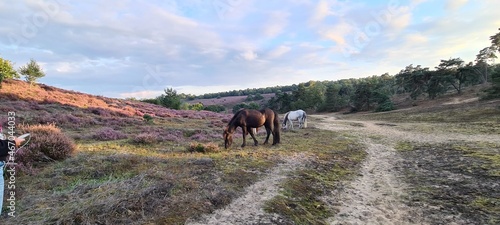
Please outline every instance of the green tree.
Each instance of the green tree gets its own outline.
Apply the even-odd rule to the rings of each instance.
[[[483,48],[476,56],[475,62],[476,61],[477,72],[480,76],[483,82],[484,83],[488,82],[489,72],[489,63],[493,61],[497,57],[495,54],[495,47],[491,46],[489,47]]]
[[[325,100],[323,106],[321,107],[321,111],[333,112],[336,111],[340,110],[340,106],[339,102],[340,98],[339,93],[340,89],[340,85],[334,84],[329,84],[327,87],[325,94]]]
[[[13,64],[8,60],[6,60],[2,58],[0,58],[0,89],[1,87],[1,83],[2,83],[4,79],[8,79],[19,78],[19,74],[17,72],[13,67]]]
[[[492,87],[486,90],[487,96],[487,98],[500,98],[500,69],[498,65],[494,67],[494,71],[491,75],[492,81]],[[500,32],[492,36],[490,36],[491,44],[490,50],[491,50],[493,55],[492,59],[496,58],[495,52],[496,53],[500,52]]]
[[[248,108],[250,109],[254,109],[256,110],[260,109],[260,105],[259,104],[255,102],[252,102],[248,104]]]
[[[415,100],[421,95],[426,92],[426,89],[430,80],[429,72],[429,68],[422,68],[420,65],[414,66],[411,64],[405,67],[405,69],[401,70],[395,77],[395,82],[398,87],[405,93],[410,93],[411,99]]]
[[[317,110],[324,103],[325,99],[326,87],[322,82],[318,82],[310,81],[308,86],[306,90],[306,96],[304,100],[305,102],[305,107],[302,109],[308,109]]]
[[[371,109],[373,101],[372,99],[373,95],[374,94],[371,86],[373,85],[366,80],[362,80],[357,84],[355,86],[355,91],[353,96],[352,97],[352,102],[353,106],[352,111],[356,112],[357,111],[363,111]]]
[[[233,112],[234,113],[235,113],[244,108],[247,109],[253,109],[257,110],[260,109],[260,105],[254,102],[252,102],[248,104],[244,103],[241,103],[234,106],[232,110]]]
[[[452,58],[448,60],[441,60],[441,62],[436,68],[444,78],[450,85],[454,87],[458,94],[461,94],[464,84],[467,81],[469,73],[465,72],[463,69],[464,65],[464,61],[462,59],[458,58]]]
[[[204,105],[200,102],[190,105],[189,106],[189,110],[191,110],[200,111],[204,109]]]
[[[430,99],[434,99],[438,96],[443,94],[447,91],[446,84],[447,80],[445,76],[441,75],[439,71],[428,71],[429,77],[430,77],[428,82],[427,85],[426,91]]]
[[[19,73],[23,75],[24,76],[26,81],[30,83],[30,85],[34,84],[36,81],[38,79],[45,76],[45,74],[42,69],[40,65],[33,59],[31,59],[30,62],[25,65],[26,66],[21,66],[19,69]]]
[[[303,99],[302,100],[306,98],[306,88],[304,83],[300,83],[297,90],[292,92],[293,99],[294,99],[295,101]]]
[[[486,95],[485,99],[489,99],[500,98],[500,66],[497,65],[495,69],[494,67],[493,73],[491,74],[492,80],[492,87],[489,88],[485,91],[487,95]]]
[[[500,51],[500,32],[492,36],[490,36],[490,39],[492,44],[491,46],[493,51],[496,52],[496,51]],[[500,28],[499,29],[500,31]]]
[[[180,109],[182,103],[181,98],[177,93],[177,91],[172,88],[168,88],[164,90],[165,94],[163,94],[157,98],[159,104],[165,107],[178,110]]]
[[[224,106],[220,105],[208,105],[210,106],[206,106],[205,105],[204,110],[215,112],[222,112],[226,110]]]

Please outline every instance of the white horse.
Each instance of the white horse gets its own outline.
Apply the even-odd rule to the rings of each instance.
[[[295,111],[290,111],[285,114],[282,126],[284,130],[285,129],[288,129],[289,125],[293,130],[293,122],[291,121],[298,121],[299,125],[299,128],[306,128],[307,126],[307,117],[306,112],[300,109]]]

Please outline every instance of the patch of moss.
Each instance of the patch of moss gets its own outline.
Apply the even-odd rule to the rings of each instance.
[[[413,151],[414,149],[414,147],[411,142],[403,141],[399,141],[401,142],[397,142],[394,148],[395,149],[398,151],[403,152],[409,151]]]

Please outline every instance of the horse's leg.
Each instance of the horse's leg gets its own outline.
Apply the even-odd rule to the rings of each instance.
[[[253,132],[257,129],[255,128],[247,128],[250,129],[249,132],[251,136],[254,141],[254,145],[257,146],[258,144],[258,142],[256,138],[254,133],[255,133],[257,132]]]
[[[243,142],[241,146],[242,148],[246,146],[246,136],[248,133],[248,131],[246,127],[241,126],[243,132],[242,137],[243,135]]]
[[[270,129],[272,128],[268,125],[265,126],[266,130],[266,134],[267,132],[266,138],[263,144],[266,145],[264,144],[268,144],[268,142],[271,132],[272,129]]]

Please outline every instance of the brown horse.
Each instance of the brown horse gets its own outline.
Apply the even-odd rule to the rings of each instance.
[[[232,144],[232,136],[237,127],[241,127],[243,131],[243,143],[241,147],[246,147],[246,136],[249,132],[254,141],[254,145],[257,146],[258,142],[255,137],[252,128],[258,128],[265,125],[267,136],[263,144],[267,144],[271,133],[273,134],[273,145],[280,143],[280,129],[279,118],[277,113],[270,109],[267,108],[262,110],[244,109],[237,112],[232,118],[224,130],[223,136],[225,141],[225,149],[229,148]]]

